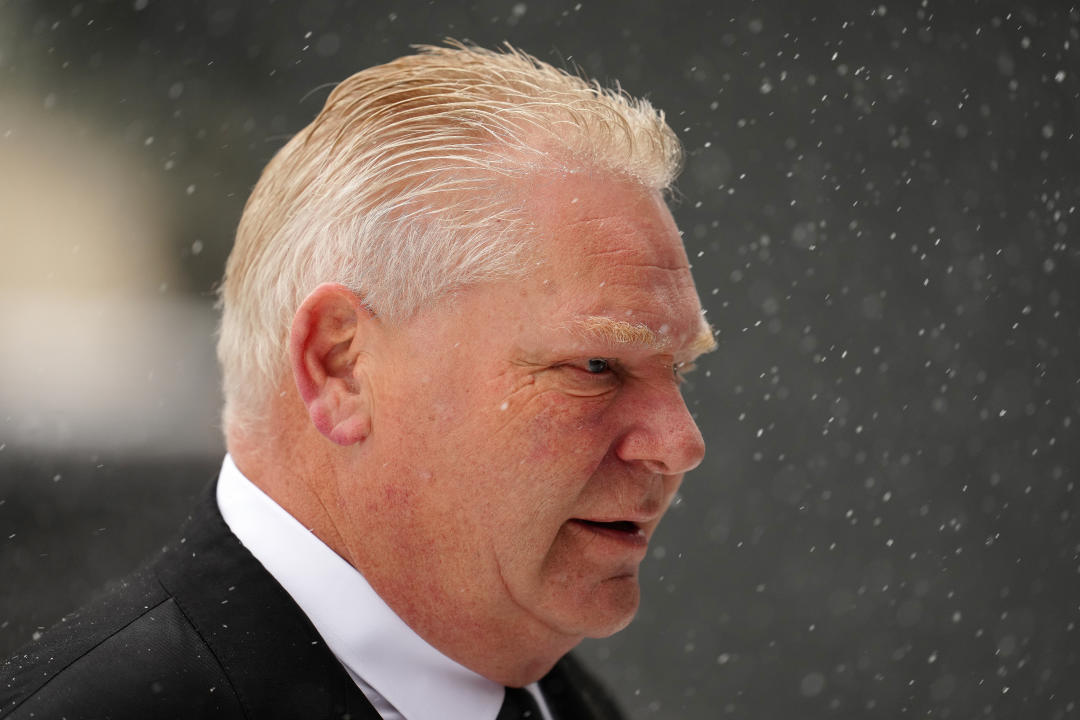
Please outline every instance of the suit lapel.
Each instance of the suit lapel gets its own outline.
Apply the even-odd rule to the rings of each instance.
[[[212,487],[184,527],[180,540],[167,550],[155,567],[158,579],[175,600],[223,668],[247,715],[254,718],[345,718],[379,720],[379,716],[293,600],[229,530],[219,512]]]
[[[579,662],[570,654],[561,659],[539,683],[544,696],[556,720],[623,720],[624,716],[613,699]]]

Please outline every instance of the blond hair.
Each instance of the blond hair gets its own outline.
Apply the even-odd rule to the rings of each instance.
[[[648,103],[566,73],[510,47],[503,53],[452,43],[447,47],[420,46],[417,53],[357,73],[336,86],[316,120],[291,139],[268,164],[245,206],[219,295],[223,311],[218,346],[224,384],[226,429],[257,427],[271,394],[278,391],[288,369],[287,340],[292,318],[304,298],[322,282],[338,282],[360,295],[365,305],[387,322],[401,322],[454,288],[523,272],[520,251],[532,240],[526,218],[502,187],[541,170],[600,169],[627,176],[650,188],[667,189],[680,169],[681,146],[662,116]]]

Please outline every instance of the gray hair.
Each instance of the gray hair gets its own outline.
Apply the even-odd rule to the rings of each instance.
[[[532,241],[528,220],[501,187],[542,170],[593,168],[629,177],[649,188],[668,189],[681,168],[682,148],[663,116],[648,103],[567,73],[508,46],[503,53],[454,43],[447,47],[422,46],[417,53],[357,73],[336,86],[317,118],[288,142],[268,164],[245,206],[219,295],[223,312],[217,351],[223,374],[226,429],[256,429],[272,394],[279,391],[288,369],[288,338],[293,316],[306,296],[322,282],[338,282],[361,296],[365,305],[387,322],[401,322],[454,288],[524,272],[520,251]]]

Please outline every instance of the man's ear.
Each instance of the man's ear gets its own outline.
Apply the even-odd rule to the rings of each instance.
[[[290,333],[290,356],[295,384],[313,425],[327,438],[340,445],[352,445],[362,441],[370,434],[371,424],[369,390],[361,373],[356,372],[366,337],[377,321],[357,295],[340,284],[324,283],[310,293],[295,314]]]

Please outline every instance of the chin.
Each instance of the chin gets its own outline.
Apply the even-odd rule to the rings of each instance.
[[[565,598],[563,605],[552,613],[556,626],[560,626],[565,633],[590,638],[605,638],[623,629],[634,619],[640,600],[640,591],[636,575],[607,579],[572,599]]]

